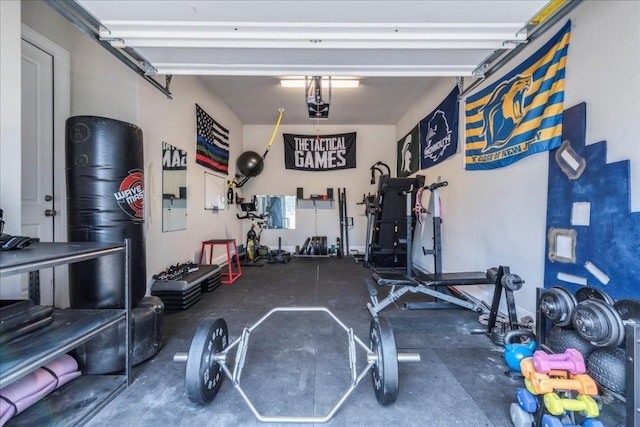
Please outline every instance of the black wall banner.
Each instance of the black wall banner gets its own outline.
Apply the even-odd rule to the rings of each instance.
[[[176,147],[166,142],[163,142],[162,161],[162,166],[163,170],[187,170],[187,152]]]
[[[303,135],[283,134],[285,149],[285,165],[286,169],[291,169],[311,171],[320,171],[356,168],[356,132],[351,133],[319,136],[311,135]]]

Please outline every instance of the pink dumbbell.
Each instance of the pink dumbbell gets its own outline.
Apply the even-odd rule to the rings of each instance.
[[[553,370],[564,370],[569,372],[572,374],[583,374],[586,372],[586,368],[583,356],[580,352],[574,349],[567,349],[564,353],[558,354],[549,354],[540,350],[534,352],[533,357],[533,363],[535,371],[539,373],[547,373]]]

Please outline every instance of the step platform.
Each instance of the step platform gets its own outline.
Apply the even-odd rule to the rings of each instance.
[[[221,284],[221,267],[215,264],[198,265],[198,270],[192,272],[184,275],[180,278],[175,280],[161,281],[156,281],[151,288],[151,295],[159,297],[165,305],[165,311],[175,311],[187,309],[196,303],[201,299],[202,292],[211,292]]]
[[[221,285],[222,277],[222,269],[220,266],[213,264],[215,265],[203,265],[199,268],[203,269],[206,268],[211,270],[210,273],[207,273],[207,277],[201,282],[201,292],[211,292],[217,288]]]

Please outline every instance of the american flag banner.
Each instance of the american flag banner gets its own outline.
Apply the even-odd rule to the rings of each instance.
[[[467,170],[482,170],[502,167],[515,162],[531,154],[553,149],[561,145],[564,102],[565,70],[570,37],[571,21],[568,21],[559,32],[555,35],[540,49],[497,82],[466,99],[466,115],[465,166]]]
[[[229,147],[229,130],[224,127],[207,114],[203,109],[196,104],[196,163],[213,170],[228,175]]]

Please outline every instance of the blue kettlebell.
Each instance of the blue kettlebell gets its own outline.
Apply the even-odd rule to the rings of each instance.
[[[504,348],[504,358],[506,363],[513,371],[520,372],[520,362],[523,358],[532,357],[533,353],[536,349],[537,345],[533,338],[535,337],[532,332],[528,330],[512,330],[505,333],[504,338],[505,347]],[[523,344],[521,341],[521,337],[527,337],[529,340]]]

